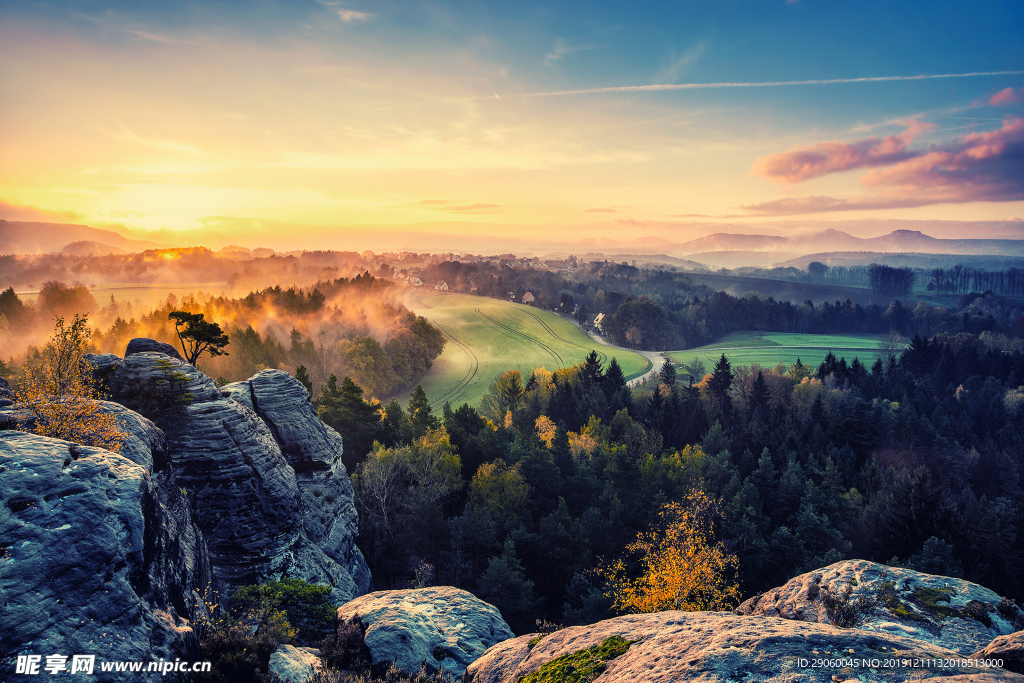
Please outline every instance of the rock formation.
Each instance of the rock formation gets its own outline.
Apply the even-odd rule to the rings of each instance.
[[[339,622],[347,622],[357,617],[365,626],[364,642],[369,649],[374,665],[381,666],[396,661],[399,668],[408,673],[416,673],[424,662],[430,671],[443,669],[455,675],[462,675],[467,666],[493,645],[515,637],[495,607],[460,589],[443,586],[418,589],[382,591],[367,594],[340,607],[337,612]]]
[[[264,371],[249,380],[222,389],[194,367],[164,353],[140,350],[125,356],[105,377],[112,399],[153,419],[166,433],[167,451],[180,485],[188,491],[194,517],[209,543],[217,592],[229,596],[237,586],[277,579],[283,574],[332,587],[331,600],[339,604],[366,592],[370,586],[369,569],[354,542],[357,524],[350,483],[341,460],[342,439],[318,419],[303,385],[281,371]]]
[[[318,649],[303,647],[296,647],[285,644],[272,653],[269,660],[268,674],[281,683],[307,683],[315,670],[320,666],[319,657],[320,653]]]
[[[989,643],[993,638],[1024,628],[1024,613],[1014,604],[982,586],[960,579],[926,574],[907,569],[889,567],[863,560],[847,560],[795,577],[784,585],[748,600],[737,609],[738,614],[769,616],[850,627],[854,626],[864,631],[901,635],[932,643],[968,655]]]
[[[997,637],[982,649],[971,655],[972,658],[991,659],[1001,660],[1005,669],[1019,673],[1024,674],[1024,631],[1018,631],[1014,633]]]
[[[604,662],[595,683],[674,683],[678,681],[699,681],[705,683],[747,682],[777,680],[792,683],[818,681],[902,681],[935,678],[967,682],[1024,681],[1024,677],[999,669],[989,670],[964,667],[885,667],[885,662],[919,659],[936,660],[960,659],[957,653],[927,642],[900,636],[769,617],[745,616],[723,613],[669,611],[660,613],[624,616],[589,625],[567,628],[545,636],[528,635],[498,643],[468,667],[464,680],[468,683],[517,683],[524,675],[537,674],[528,683],[545,683],[564,680],[564,668],[584,659],[585,651],[617,637],[631,642],[625,652]],[[836,661],[836,665],[817,668],[810,664],[819,661]],[[602,659],[591,655],[592,664]]]
[[[130,340],[126,348],[125,357],[144,352],[154,352],[163,354],[184,362],[184,359],[173,345],[147,338],[135,338]]]
[[[155,461],[152,454],[146,454],[143,437],[133,446],[134,458],[17,431],[0,431],[0,601],[3,617],[0,621],[0,652],[5,680],[12,680],[16,655],[88,654],[97,654],[96,681],[124,680],[124,674],[102,674],[98,669],[100,661],[175,659],[198,659],[198,640],[189,623],[205,615],[204,593],[212,578],[208,553],[190,517],[189,507],[169,469],[155,474],[143,463]],[[131,418],[144,427],[142,437],[156,429],[137,414]],[[157,673],[136,678],[145,681],[168,680]]]

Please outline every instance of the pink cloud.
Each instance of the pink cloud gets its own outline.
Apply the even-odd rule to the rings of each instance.
[[[934,124],[924,124],[912,119],[901,134],[882,137],[872,137],[852,142],[828,141],[804,147],[796,147],[786,152],[773,154],[756,160],[752,166],[750,173],[780,183],[794,183],[832,173],[862,168],[889,165],[914,156],[907,148],[917,136],[934,128]]]
[[[1021,89],[1021,94],[1019,94],[1011,88],[1008,87],[995,94],[988,100],[988,104],[992,106],[1000,106],[1014,104],[1024,99],[1024,88]]]
[[[965,135],[956,140],[917,151],[904,150],[903,158],[893,160],[884,168],[873,168],[862,177],[861,184],[873,193],[869,196],[844,199],[820,196],[782,199],[741,207],[749,212],[759,215],[781,215],[837,211],[912,207],[941,203],[962,203],[976,201],[1018,201],[1024,199],[1024,118],[1005,119],[1000,130]]]

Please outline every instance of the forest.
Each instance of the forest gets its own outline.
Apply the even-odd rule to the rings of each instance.
[[[568,270],[561,273],[526,268],[511,262],[498,266],[449,262],[423,268],[429,281],[444,281],[455,291],[507,298],[509,292],[519,301],[527,290],[536,297],[533,305],[564,313],[586,324],[603,312],[602,329],[616,345],[647,350],[685,349],[706,345],[733,331],[750,330],[823,334],[896,332],[909,338],[916,334],[928,337],[941,333],[984,333],[1019,340],[1024,334],[1024,307],[1019,299],[990,290],[966,291],[951,307],[937,306],[920,301],[909,307],[895,299],[885,308],[875,305],[863,307],[850,301],[782,302],[753,291],[736,297],[695,282],[688,275],[663,269],[641,269],[625,263],[599,262],[578,265],[573,259]],[[878,266],[865,269],[882,293],[906,295],[916,276],[912,269]]]
[[[226,355],[201,359],[202,370],[222,384],[245,379],[265,368],[281,368],[293,373],[302,365],[311,391],[319,391],[332,374],[354,377],[371,395],[385,397],[416,383],[444,348],[444,336],[424,319],[416,316],[401,303],[401,294],[394,283],[365,274],[319,282],[307,287],[269,287],[238,298],[211,296],[200,302],[193,295],[179,299],[171,294],[162,305],[148,312],[135,312],[130,304],[112,299],[102,306],[84,285],[68,286],[60,282],[45,282],[34,306],[24,304],[11,287],[0,294],[0,338],[11,352],[16,342],[33,339],[52,327],[54,317],[86,313],[95,329],[92,336],[95,352],[122,355],[130,338],[149,337],[178,346],[179,342],[169,314],[176,310],[199,313],[222,326],[230,340]],[[25,360],[8,357],[0,368],[0,376],[10,376]],[[28,343],[25,353],[29,360],[39,355],[39,348]]]
[[[534,630],[537,619],[566,624],[589,623],[609,615],[608,570],[640,533],[655,526],[662,506],[699,491],[720,504],[717,537],[738,559],[740,593],[745,598],[783,583],[792,576],[846,558],[863,558],[971,580],[1018,600],[1024,598],[1022,455],[1019,445],[1024,435],[1024,353],[1000,351],[969,332],[914,337],[909,346],[866,368],[859,360],[829,357],[817,368],[803,365],[731,368],[725,356],[699,383],[682,385],[669,365],[649,396],[626,388],[616,361],[603,368],[595,354],[579,366],[522,377],[514,370],[496,379],[480,407],[447,405],[435,416],[421,391],[414,392],[406,411],[394,400],[376,415],[351,379],[322,391],[316,402],[324,419],[343,433],[361,519],[359,544],[370,564],[378,590],[433,583],[460,586],[497,605],[517,633]]]

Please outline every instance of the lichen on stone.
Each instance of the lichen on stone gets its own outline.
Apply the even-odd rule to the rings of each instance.
[[[607,668],[607,662],[625,653],[635,641],[629,641],[619,636],[610,636],[597,645],[560,656],[546,663],[536,672],[520,677],[516,683],[590,683]]]

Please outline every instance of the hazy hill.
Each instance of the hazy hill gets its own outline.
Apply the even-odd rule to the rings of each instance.
[[[909,230],[897,230],[882,236],[871,238],[859,238],[838,230],[830,229],[821,232],[790,237],[718,233],[679,244],[674,253],[690,256],[696,260],[703,260],[698,256],[711,252],[787,252],[786,256],[791,258],[793,254],[804,254],[828,252],[898,252],[928,254],[976,254],[1024,256],[1024,240],[1006,239],[941,239],[928,236],[919,231]]]
[[[127,250],[94,241],[78,241],[66,245],[60,252],[64,254],[79,256],[103,256],[113,254],[125,254]]]
[[[76,243],[91,242],[109,251],[98,253],[110,253],[111,247],[130,252],[139,252],[164,246],[153,242],[128,239],[114,231],[98,229],[83,225],[14,221],[0,220],[0,254],[33,254],[62,252],[66,247]]]
[[[961,254],[858,251],[839,251],[807,254],[772,264],[775,266],[805,269],[810,262],[817,261],[830,266],[844,266],[867,265],[873,263],[885,265],[927,268],[948,267],[955,262],[965,266],[978,267],[990,270],[1005,270],[1011,267],[1024,268],[1024,256],[1013,252],[1002,254]]]

